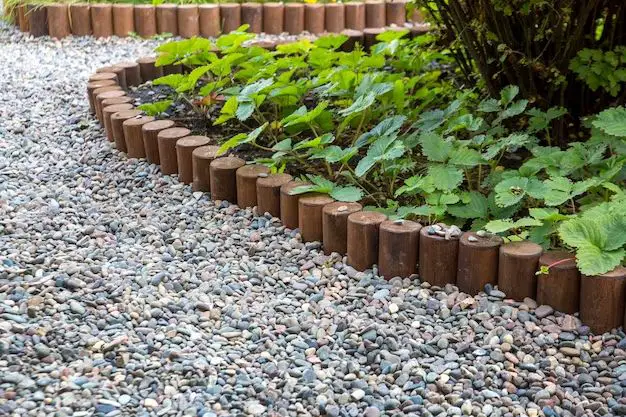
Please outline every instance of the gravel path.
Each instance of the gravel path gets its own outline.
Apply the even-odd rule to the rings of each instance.
[[[218,206],[144,162],[128,159],[111,149],[88,113],[84,93],[86,77],[98,66],[146,54],[155,44],[133,40],[98,42],[86,38],[58,42],[28,39],[5,26],[0,26],[0,207],[0,416],[146,416],[283,415],[376,416],[383,415],[568,416],[626,414],[626,341],[622,332],[593,337],[574,317],[559,315],[528,300],[522,304],[503,302],[501,291],[470,298],[451,287],[435,291],[415,279],[381,281],[370,273],[360,273],[320,253],[318,244],[301,244],[299,236],[270,219],[254,217],[252,211]]]

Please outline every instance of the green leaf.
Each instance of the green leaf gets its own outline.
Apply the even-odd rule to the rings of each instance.
[[[428,169],[428,175],[432,178],[436,188],[443,191],[450,191],[455,189],[463,182],[463,172],[459,169],[453,166],[437,164],[438,165],[431,165]]]
[[[274,84],[274,80],[271,78],[267,79],[261,79],[253,83],[247,85],[242,89],[240,95],[248,97],[258,94],[267,88]]]
[[[591,276],[603,274],[611,271],[620,265],[626,254],[626,252],[623,248],[612,251],[606,251],[592,244],[586,243],[580,246],[579,246],[576,252],[576,259],[577,265],[582,274]]]
[[[176,90],[185,80],[185,76],[181,74],[170,74],[153,80],[153,85],[166,85]]]
[[[501,98],[502,105],[506,105],[512,102],[519,93],[519,87],[513,85],[509,85],[501,90],[500,94]]]
[[[499,219],[497,220],[493,220],[489,222],[484,226],[485,230],[486,230],[492,233],[502,233],[507,231],[513,229],[514,225],[513,220],[509,219]]]
[[[491,221],[486,224],[485,227],[486,230],[492,233],[502,233],[510,230],[514,230],[529,227],[542,226],[543,222],[529,217],[525,217],[514,221],[511,219],[500,219]]]
[[[171,100],[165,100],[152,103],[146,103],[139,106],[138,105],[138,109],[142,110],[149,116],[155,116],[160,114],[166,111],[171,105],[173,101]]]
[[[402,195],[412,195],[420,191],[423,191],[427,193],[431,193],[435,191],[435,188],[431,176],[424,176],[416,175],[408,178],[404,181],[404,185],[398,188],[395,193],[395,197]]]
[[[445,121],[445,116],[444,111],[440,110],[433,110],[431,111],[427,111],[422,113],[417,121],[414,126],[418,128],[422,131],[432,131],[443,124]]]
[[[302,106],[291,114],[283,119],[281,122],[283,126],[287,127],[303,123],[306,124],[312,123],[315,119],[321,115],[324,109],[328,106],[329,102],[327,101],[321,101],[313,110],[307,111],[306,107]]]
[[[514,177],[503,181],[497,184],[494,189],[496,193],[495,200],[497,205],[501,207],[509,207],[521,201],[526,194],[526,189],[528,185],[528,178]]]
[[[344,117],[354,114],[359,113],[365,110],[371,106],[375,101],[377,97],[375,93],[371,92],[365,95],[357,97],[351,105],[347,108],[339,111],[339,114]]]
[[[280,151],[290,151],[292,148],[292,140],[291,138],[287,138],[277,143],[273,146],[272,147],[273,150]]]
[[[488,202],[485,196],[475,191],[469,192],[469,202],[466,204],[457,205],[448,207],[448,212],[453,216],[467,219],[484,218],[488,216]]]
[[[239,121],[244,121],[248,119],[254,112],[255,108],[255,103],[251,101],[243,101],[243,102],[238,100],[238,106],[236,110],[235,115]]]
[[[396,135],[398,131],[402,126],[407,117],[403,116],[392,116],[384,119],[369,131],[362,134],[355,143],[355,147],[361,147],[372,142],[376,139],[385,136],[389,136]]]
[[[236,111],[238,107],[237,97],[233,96],[227,100],[222,108],[220,116],[213,124],[216,125],[222,124],[236,116],[235,115]]]
[[[560,214],[557,208],[530,208],[529,213],[532,217],[538,220],[553,222],[565,220],[569,218],[569,216]]]
[[[209,66],[203,66],[196,68],[188,74],[185,78],[184,82],[181,82],[175,90],[180,93],[195,89],[197,83],[200,78],[207,72],[208,72],[211,67]]]
[[[347,202],[355,202],[361,200],[363,195],[363,191],[359,188],[352,186],[347,186],[343,187],[335,187],[330,193],[331,197],[338,201]]]
[[[481,112],[492,113],[500,111],[500,105],[498,101],[492,98],[483,101],[479,104],[478,109]]]
[[[522,114],[525,110],[528,104],[528,100],[520,100],[507,107],[499,116],[499,120],[503,120]]]
[[[626,108],[621,106],[620,107],[616,107],[605,110],[598,114],[597,118],[592,122],[593,126],[600,129],[610,135],[620,137],[626,137]]]
[[[473,167],[485,162],[481,154],[476,150],[464,147],[460,147],[452,151],[450,158],[449,163],[456,165],[467,167]]]
[[[431,132],[420,135],[420,142],[422,147],[422,151],[429,161],[438,162],[445,162],[448,158],[452,149],[452,144],[446,141],[438,134]]]
[[[229,150],[238,146],[245,143],[253,143],[264,130],[265,130],[268,125],[267,122],[255,129],[251,132],[247,134],[243,133],[236,135],[221,145],[218,150],[218,154],[222,154]]]
[[[345,43],[349,37],[347,35],[339,34],[332,34],[330,35],[325,35],[315,40],[314,44],[320,48],[335,50]]]

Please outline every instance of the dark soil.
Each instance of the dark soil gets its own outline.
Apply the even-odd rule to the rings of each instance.
[[[193,135],[202,135],[213,139],[216,144],[221,143],[233,136],[242,132],[231,126],[220,125],[218,126],[213,126],[213,121],[218,117],[221,110],[222,104],[218,103],[212,105],[208,107],[210,113],[201,114],[199,105],[195,108],[190,102],[181,99],[175,101],[165,113],[155,116],[158,119],[167,119],[176,122],[177,126],[185,127],[191,130]],[[172,99],[176,96],[176,92],[171,87],[163,85],[158,85],[144,84],[129,92],[129,96],[133,98],[136,106],[143,104],[152,103],[164,100]],[[254,147],[245,144],[229,152],[246,160],[251,160],[271,157],[271,152],[264,151]]]

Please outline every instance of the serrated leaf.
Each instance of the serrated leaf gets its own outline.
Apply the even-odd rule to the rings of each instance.
[[[487,217],[488,211],[488,202],[485,196],[475,191],[469,192],[469,203],[458,205],[448,207],[448,211],[452,216],[468,219],[483,218]]]
[[[422,147],[422,152],[427,159],[434,162],[445,162],[448,158],[452,150],[452,144],[446,141],[438,134],[432,132],[421,135],[419,139]]]
[[[510,85],[502,89],[500,93],[501,101],[504,105],[506,105],[514,100],[515,98],[519,93],[519,87],[518,87],[514,85]]]
[[[612,251],[603,250],[596,246],[591,244],[583,244],[577,248],[576,255],[576,262],[581,273],[589,276],[593,276],[603,274],[611,271],[620,265],[626,254],[626,252],[623,248]]]
[[[268,125],[267,122],[255,129],[251,132],[247,134],[243,133],[236,135],[221,145],[218,150],[218,154],[222,154],[227,151],[240,145],[246,143],[251,143],[255,142],[259,135],[265,130]]]
[[[559,213],[558,209],[554,208],[530,208],[529,213],[532,217],[538,220],[553,222],[565,220],[569,218],[568,216]]]
[[[481,154],[476,150],[464,147],[460,147],[452,151],[450,156],[449,163],[456,165],[467,167],[473,167],[478,165],[484,162]]]
[[[514,177],[502,181],[495,186],[494,191],[496,192],[495,201],[498,206],[503,207],[509,207],[521,201],[526,194],[526,189],[528,185],[528,178]]]
[[[605,110],[598,114],[597,118],[592,122],[593,126],[612,136],[622,137],[626,137],[626,107],[619,106],[621,107],[616,107]]]
[[[455,189],[463,182],[463,172],[457,168],[452,166],[436,164],[438,165],[431,165],[428,169],[428,174],[433,180],[435,188],[444,191],[450,191]]]
[[[404,185],[397,189],[395,193],[395,197],[406,194],[411,195],[421,190],[427,193],[431,193],[435,191],[435,188],[431,176],[424,176],[416,175],[408,178],[404,181]]]
[[[248,101],[242,101],[244,102],[239,101],[235,114],[238,120],[243,121],[247,120],[253,113],[255,109],[255,105],[254,102]]]
[[[171,100],[163,100],[158,102],[150,103],[146,103],[139,106],[138,105],[138,109],[142,110],[149,116],[155,116],[160,114],[166,111],[171,105],[173,101]]]
[[[334,140],[334,136],[330,133],[325,134],[309,140],[301,141],[295,144],[292,150],[298,150],[312,148],[316,148],[326,144],[330,143]]]
[[[321,101],[313,110],[307,111],[306,107],[302,106],[290,115],[284,118],[281,122],[283,126],[287,127],[295,125],[302,123],[307,124],[312,123],[315,119],[321,115],[324,110],[329,105],[328,101]]]
[[[512,229],[514,226],[514,222],[510,219],[500,219],[496,220],[493,220],[489,222],[484,226],[485,230],[486,230],[492,233],[502,233]]]
[[[376,98],[376,93],[371,92],[365,95],[357,97],[351,105],[347,108],[340,111],[339,110],[339,114],[344,117],[354,114],[359,113],[370,107],[374,103]]]
[[[422,113],[417,121],[414,126],[425,132],[432,131],[443,124],[445,120],[445,115],[444,111],[440,110],[434,110],[428,111]]]
[[[273,146],[272,145],[272,150],[281,151],[288,151],[292,149],[292,140],[291,138],[287,138],[277,143]]]
[[[376,161],[374,157],[370,155],[366,155],[365,157],[360,160],[355,169],[355,173],[358,177],[362,177],[364,175],[375,165]]]
[[[478,109],[479,111],[488,113],[492,113],[500,111],[500,105],[498,101],[495,99],[491,98],[489,99],[484,100],[479,104]]]
[[[513,103],[503,111],[500,114],[498,119],[503,120],[522,114],[525,110],[528,104],[528,100],[520,100]]]
[[[170,74],[165,76],[157,78],[158,79],[153,80],[153,85],[166,85],[176,90],[185,79],[185,76],[181,74]]]
[[[402,126],[407,117],[398,115],[384,119],[369,131],[362,134],[355,143],[355,147],[361,147],[372,142],[376,139],[385,136],[395,135]]]
[[[347,202],[355,202],[361,200],[363,195],[363,191],[359,188],[352,186],[347,186],[343,187],[335,187],[330,193],[331,197],[338,201]]]
[[[227,100],[222,108],[220,115],[213,124],[218,125],[226,122],[234,117],[238,106],[238,102],[236,97],[232,96]]]
[[[533,218],[527,217],[523,217],[514,222],[514,227],[517,228],[527,227],[538,226],[542,226],[543,222],[539,220]]]

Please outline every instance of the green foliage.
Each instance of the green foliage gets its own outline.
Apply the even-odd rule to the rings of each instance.
[[[187,40],[181,45],[161,49],[163,62],[182,63],[190,67],[186,73],[163,77],[154,83],[170,86],[175,102],[192,104],[199,118],[205,117],[210,128],[229,133],[220,145],[220,153],[254,149],[262,155],[256,161],[269,166],[272,172],[288,171],[306,178],[307,184],[295,189],[294,193],[323,193],[339,201],[360,201],[394,218],[411,218],[427,223],[442,221],[475,230],[484,228],[510,239],[530,239],[546,247],[565,246],[576,251],[584,260],[578,265],[588,271],[585,255],[593,253],[606,259],[596,267],[602,270],[614,264],[624,245],[613,246],[601,239],[583,243],[571,238],[578,219],[623,194],[626,154],[624,107],[609,108],[587,121],[589,140],[558,147],[553,127],[568,113],[564,107],[550,107],[542,110],[522,96],[521,89],[510,84],[490,98],[472,90],[455,89],[455,70],[441,71],[452,62],[445,52],[429,50],[429,37],[406,40],[399,33],[383,34],[370,54],[360,49],[345,53],[338,50],[346,36],[334,36],[282,45],[272,52],[256,47],[244,47],[249,35],[240,31],[205,44]],[[614,214],[605,215],[612,220],[597,225],[603,229],[613,221]]]
[[[626,48],[623,44],[626,37],[626,27],[623,23],[626,10],[626,3],[622,0],[577,0],[555,1],[519,0],[486,0],[478,2],[470,0],[421,0],[417,2],[427,10],[430,16],[452,42],[451,46],[460,69],[469,82],[473,84],[478,80],[495,100],[508,85],[518,85],[521,97],[537,104],[542,110],[565,107],[572,118],[557,123],[553,129],[560,146],[566,145],[578,131],[582,117],[599,112],[609,106],[623,103],[623,98],[616,102],[614,98],[622,96],[626,72]]]
[[[603,51],[599,49],[589,49],[587,48],[580,50],[570,63],[569,68],[583,81],[587,84],[592,91],[596,91],[601,89],[611,94],[611,96],[616,97],[621,93],[626,82],[626,46],[618,46],[614,49],[609,51]]]
[[[157,116],[162,114],[169,109],[173,101],[171,100],[164,100],[152,103],[146,103],[139,106],[138,105],[138,109],[142,110],[149,116]]]
[[[325,178],[320,176],[309,175],[305,178],[312,184],[308,184],[296,187],[290,192],[293,195],[308,193],[310,192],[327,194],[331,197],[338,201],[349,202],[355,202],[361,200],[363,193],[359,188],[352,186],[340,186]]]
[[[622,198],[601,205],[576,218],[563,222],[559,228],[559,236],[566,245],[576,249],[576,260],[581,273],[588,275],[596,275],[611,271],[622,263],[626,255],[626,199]]]

